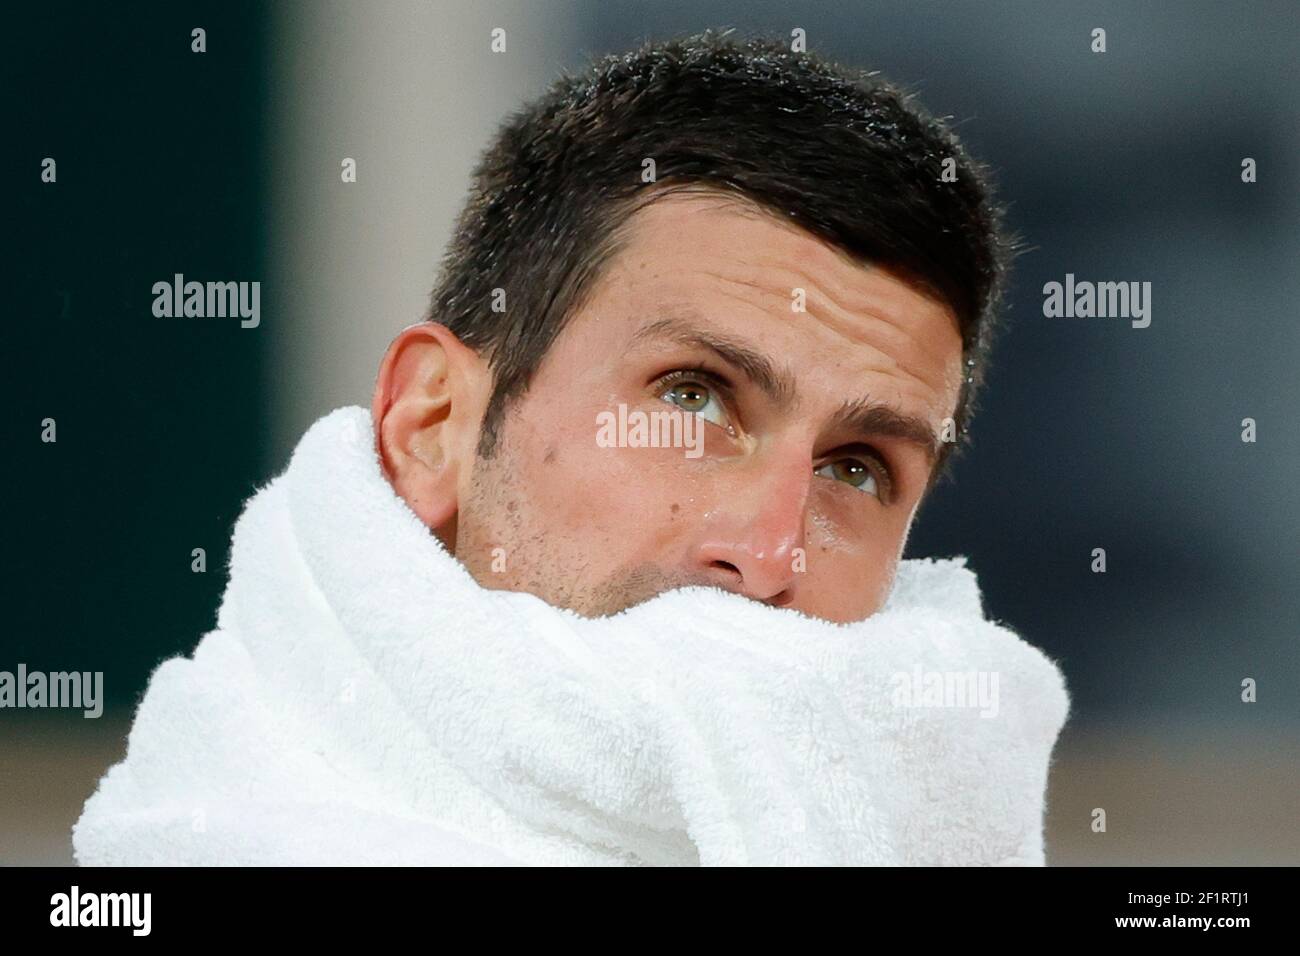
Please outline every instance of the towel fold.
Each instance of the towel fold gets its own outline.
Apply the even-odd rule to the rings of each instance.
[[[285,472],[253,495],[235,526],[228,584],[215,627],[188,658],[175,657],[156,668],[136,714],[124,760],[108,769],[73,830],[74,855],[81,865],[438,864],[736,865],[741,864],[1043,864],[1043,796],[1052,749],[1069,710],[1066,689],[1057,665],[1011,632],[984,619],[976,579],[960,559],[902,562],[887,606],[866,621],[839,625],[712,588],[675,589],[606,619],[584,618],[525,593],[483,589],[401,500],[381,473],[367,410],[348,406],[319,419],[304,435]]]

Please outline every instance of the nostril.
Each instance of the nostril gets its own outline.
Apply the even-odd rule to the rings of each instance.
[[[784,607],[790,605],[793,601],[793,595],[789,589],[785,589],[773,598],[769,599],[767,603],[774,607]]]
[[[725,561],[716,560],[710,563],[712,564],[709,566],[718,568],[740,575],[739,569],[735,565]]]

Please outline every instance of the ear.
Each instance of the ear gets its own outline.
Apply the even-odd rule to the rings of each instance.
[[[459,502],[459,483],[470,474],[491,376],[485,362],[443,325],[426,321],[405,329],[389,346],[380,368],[371,407],[378,456],[389,481],[422,522],[439,534],[450,549],[454,549],[455,520]]]

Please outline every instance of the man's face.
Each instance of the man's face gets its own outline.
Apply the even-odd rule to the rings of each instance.
[[[674,587],[708,584],[833,621],[861,620],[878,610],[888,595],[913,517],[927,485],[944,419],[954,414],[962,376],[960,335],[953,312],[883,270],[862,267],[804,231],[721,195],[683,193],[660,198],[629,219],[628,244],[609,262],[587,302],[552,345],[526,394],[507,410],[494,458],[476,460],[456,515],[455,553],[484,587],[525,591],[589,617],[614,613]],[[698,414],[702,446],[645,448],[633,428],[618,432],[619,405],[628,426],[662,411],[679,420]]]

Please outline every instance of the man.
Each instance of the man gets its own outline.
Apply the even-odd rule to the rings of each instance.
[[[889,87],[770,45],[743,47],[704,39],[607,60],[581,79],[564,82],[504,127],[480,166],[426,323],[403,332],[384,359],[372,406],[380,453],[395,489],[485,586],[523,590],[586,614],[611,613],[673,586],[705,583],[837,621],[860,620],[881,607],[917,508],[968,422],[1009,247],[982,172],[948,133]],[[664,400],[705,415],[703,456],[593,448],[597,413],[623,404],[644,410]],[[494,545],[511,553],[505,572],[491,571]],[[806,571],[794,572],[796,553],[806,554]]]
[[[1037,651],[983,619],[973,577],[961,566],[917,563],[896,583],[909,526],[968,424],[1011,247],[982,171],[944,127],[883,82],[774,45],[705,35],[607,59],[553,89],[504,125],[479,166],[426,321],[402,331],[384,356],[368,416],[344,408],[312,426],[285,474],[252,500],[236,529],[230,580],[217,625],[188,661],[169,661],[152,677],[125,762],[106,777],[75,832],[81,862],[786,863],[1042,863],[1041,814],[1047,759],[1068,705],[1059,671]]]

